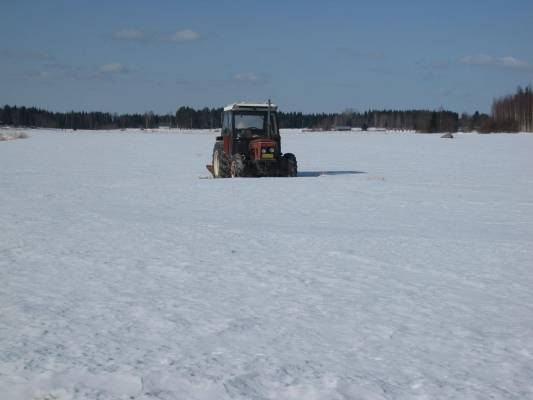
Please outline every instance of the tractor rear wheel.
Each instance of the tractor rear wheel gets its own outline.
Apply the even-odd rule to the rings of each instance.
[[[285,153],[282,157],[282,162],[283,172],[285,176],[290,177],[296,177],[298,173],[297,172],[297,161],[295,156],[291,153]]]
[[[240,154],[236,154],[232,157],[231,161],[230,168],[231,177],[241,177],[245,176],[245,166],[243,158]]]
[[[230,164],[227,155],[224,153],[222,144],[217,143],[214,148],[213,155],[213,174],[215,178],[226,178],[230,176]]]

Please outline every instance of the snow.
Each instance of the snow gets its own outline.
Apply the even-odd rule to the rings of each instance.
[[[27,140],[0,142],[0,397],[8,399],[366,399],[533,399],[533,135],[458,135],[451,141],[438,136],[401,133],[285,133],[282,147],[298,156],[300,178],[205,179],[215,133],[59,132],[32,129]]]
[[[28,137],[27,133],[18,129],[4,129],[0,128],[0,141],[6,141],[20,139],[24,139]],[[7,133],[3,133],[6,132],[7,130]]]

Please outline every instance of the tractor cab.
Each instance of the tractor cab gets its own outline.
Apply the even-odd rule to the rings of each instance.
[[[263,148],[266,148],[265,154],[270,154],[271,159],[275,151],[279,146],[280,139],[277,120],[277,106],[269,104],[236,103],[225,107],[222,116],[222,137],[225,152],[231,155],[238,153],[250,159],[261,159],[260,154],[256,154],[255,150],[262,152]],[[258,143],[262,143],[259,149]]]
[[[277,115],[277,106],[268,101],[268,103],[234,103],[225,107],[221,116],[222,134],[217,139],[213,152],[213,165],[208,167],[215,177],[244,176],[296,176],[296,160],[291,153],[282,154]]]
[[[268,125],[268,112],[260,111],[228,111],[223,113],[229,120],[233,119],[233,125],[234,127],[233,132],[236,137],[252,137],[254,136],[261,137],[277,136],[278,133],[276,116],[275,112],[270,112],[270,128]]]

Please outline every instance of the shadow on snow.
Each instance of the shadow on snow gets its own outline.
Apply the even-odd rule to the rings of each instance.
[[[363,174],[367,172],[359,171],[354,171],[346,170],[344,171],[299,171],[297,176],[300,177],[312,177],[327,176],[346,175]]]

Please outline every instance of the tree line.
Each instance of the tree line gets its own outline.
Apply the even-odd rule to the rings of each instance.
[[[519,87],[514,95],[510,95],[495,99],[492,105],[492,119],[486,127],[488,131],[494,131],[515,132],[519,131],[528,132],[533,132],[533,90],[530,84],[524,89]]]
[[[137,128],[148,129],[163,127],[187,129],[217,129],[221,127],[221,120],[222,108],[209,108],[195,109],[185,106],[178,108],[175,114],[159,115],[152,112],[132,114],[116,114],[101,112],[53,112],[33,107],[20,107],[7,105],[0,109],[0,125],[50,128],[63,129],[85,129],[92,130]],[[372,128],[411,130],[431,132],[456,131],[459,127],[459,117],[457,113],[442,110],[438,111],[417,110],[407,111],[384,110],[363,112],[347,111],[340,113],[318,113],[306,114],[299,112],[278,112],[279,124],[281,128],[310,128],[327,130],[338,126],[359,127],[363,129]]]
[[[450,111],[441,110],[437,111],[423,110],[410,110],[406,111],[394,110],[371,110],[362,113],[350,110],[347,110],[341,113],[322,114],[280,113],[280,126],[288,128],[307,127],[322,129],[328,129],[338,127],[350,127],[361,128],[365,130],[369,128],[374,128],[396,130],[411,130],[423,132],[455,132],[459,127],[459,118],[458,114]]]
[[[157,115],[152,112],[148,112],[143,114],[123,114],[121,115],[103,112],[53,112],[33,107],[21,107],[5,105],[0,111],[0,125],[49,128],[62,129],[86,129],[90,130],[107,129],[144,128],[156,128],[165,124],[169,127],[176,119],[171,115]]]
[[[465,131],[498,132],[533,131],[533,92],[530,85],[524,89],[518,88],[516,94],[495,99],[493,103],[491,115],[476,112],[472,114],[460,114],[446,110],[372,110],[361,112],[349,109],[339,113],[319,113],[279,112],[278,116],[280,128],[307,128],[328,130],[337,127],[354,127],[364,129],[373,128],[393,130],[409,130],[432,133]],[[179,107],[175,114],[158,115],[152,112],[129,114],[122,114],[99,112],[53,112],[33,107],[20,107],[7,105],[0,109],[0,125],[68,129],[119,129],[134,128],[149,129],[161,127],[188,129],[217,129],[221,127],[222,108],[208,108],[196,109],[186,106]]]

